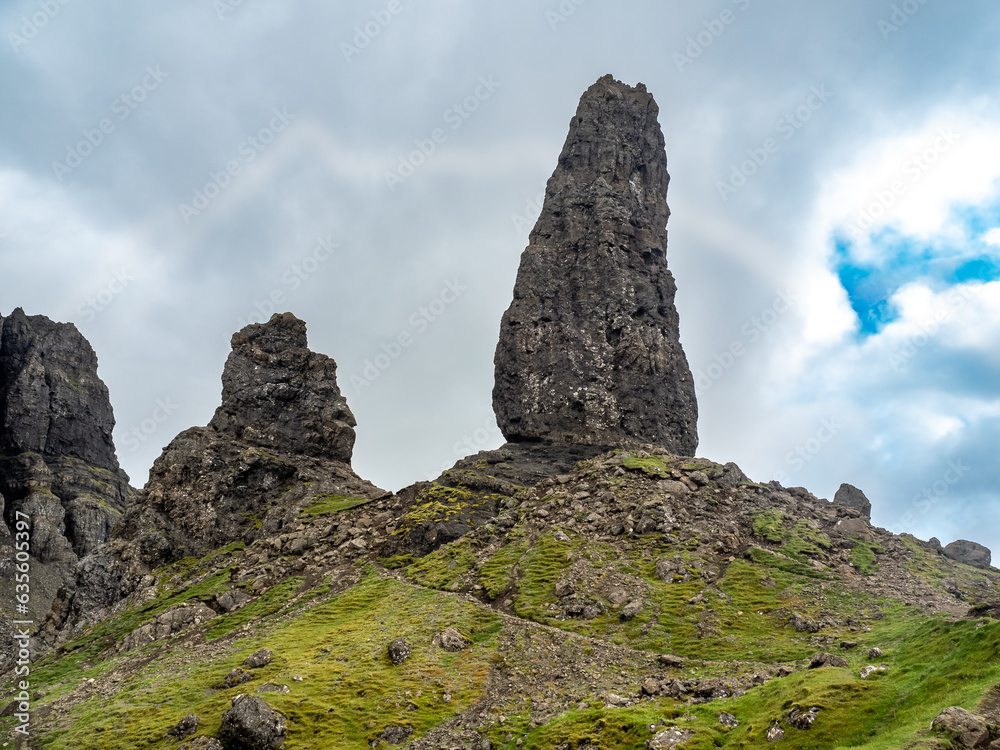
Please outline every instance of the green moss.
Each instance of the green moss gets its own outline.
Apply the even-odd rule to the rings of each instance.
[[[640,470],[654,477],[660,478],[669,476],[669,470],[666,462],[661,456],[650,456],[646,458],[640,458],[623,454],[622,459],[622,465],[626,468]]]
[[[825,572],[816,568],[811,565],[797,560],[779,557],[759,548],[749,550],[751,559],[758,564],[768,567],[802,576],[826,580],[832,580],[832,576]]]
[[[831,541],[827,535],[814,528],[808,521],[802,520],[797,523],[787,538],[787,543],[779,550],[785,555],[803,562],[808,562],[810,558],[825,558],[824,552],[830,549],[832,545]]]
[[[406,570],[407,577],[419,584],[438,589],[444,589],[471,570],[476,562],[476,554],[472,540],[466,536],[442,547],[412,563]]]
[[[852,565],[865,575],[873,575],[878,569],[876,562],[876,552],[882,553],[884,550],[876,543],[872,543],[856,540],[856,545],[851,549],[850,557]]]
[[[373,501],[368,498],[351,497],[343,495],[328,495],[319,499],[302,509],[302,513],[308,516],[317,516],[347,510]]]
[[[514,583],[514,574],[515,566],[522,557],[527,548],[527,544],[522,535],[517,535],[507,544],[481,566],[479,570],[479,580],[490,599],[495,599]]]
[[[755,535],[773,543],[780,543],[784,541],[786,537],[786,533],[784,527],[784,517],[782,513],[778,511],[764,511],[753,518],[753,531]]]

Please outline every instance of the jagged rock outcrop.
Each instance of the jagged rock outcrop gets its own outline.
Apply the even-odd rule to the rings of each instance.
[[[503,435],[511,442],[537,441],[597,445],[656,444],[682,455],[693,455],[697,445],[697,407],[693,379],[679,340],[679,319],[674,304],[675,284],[666,262],[667,185],[669,180],[663,136],[657,121],[658,106],[642,84],[631,87],[606,75],[584,93],[555,170],[547,184],[544,205],[521,259],[511,306],[503,316],[495,361],[494,409]]]
[[[232,336],[232,350],[223,372],[223,401],[208,426],[189,428],[173,439],[153,465],[142,501],[129,508],[108,546],[120,559],[121,593],[132,591],[150,570],[189,555],[198,555],[238,540],[249,544],[259,537],[278,535],[290,508],[314,499],[338,495],[371,499],[388,494],[356,475],[350,467],[355,421],[337,385],[335,360],[308,350],[305,323],[289,313],[276,314],[265,324],[250,325]]]
[[[219,434],[230,436],[249,445],[290,453],[327,458],[350,464],[355,438],[356,421],[337,385],[335,361],[326,355],[311,352],[307,347],[306,324],[289,313],[273,316],[267,325],[250,325],[232,336],[232,351],[227,360],[222,378],[223,388],[222,401],[209,425]]]
[[[871,514],[871,503],[866,496],[863,491],[847,483],[842,483],[835,494],[833,502],[840,505],[857,510],[863,519],[870,522]]]
[[[56,323],[43,316],[28,316],[18,307],[8,318],[0,317],[0,493],[4,522],[0,535],[0,545],[9,544],[18,511],[29,517],[33,568],[31,615],[36,622],[41,622],[57,593],[67,596],[75,588],[79,562],[102,547],[122,513],[131,494],[126,474],[118,466],[112,434],[115,422],[108,390],[97,374],[97,357],[89,343],[72,324]],[[3,587],[14,578],[3,571]],[[9,561],[12,556],[3,553],[2,560]]]
[[[944,547],[944,555],[954,560],[975,567],[983,569],[989,569],[991,564],[991,551],[986,547],[978,543],[966,540],[957,540]]]

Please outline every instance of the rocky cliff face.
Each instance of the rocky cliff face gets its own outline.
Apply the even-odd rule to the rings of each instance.
[[[556,168],[547,185],[543,209],[522,256],[511,305],[503,317],[495,360],[494,408],[503,434],[510,442],[537,441],[598,445],[657,444],[681,455],[693,455],[697,445],[697,408],[693,379],[679,341],[679,321],[674,305],[675,283],[666,263],[667,163],[656,103],[641,83],[634,89],[606,75],[583,94]]]
[[[16,511],[31,518],[31,552],[33,560],[32,614],[40,621],[60,587],[74,588],[79,561],[99,548],[109,536],[131,495],[127,477],[118,465],[112,435],[114,418],[107,388],[97,375],[97,357],[87,341],[72,324],[56,323],[43,316],[29,316],[18,308],[7,318],[0,317],[0,493],[6,526],[12,528]],[[13,577],[4,575],[5,584]]]
[[[131,506],[109,545],[109,551],[120,560],[121,592],[126,593],[143,583],[144,577],[156,567],[235,542],[250,543],[261,537],[280,535],[289,509],[323,498],[342,496],[373,498],[388,494],[355,475],[350,466],[356,422],[336,383],[336,362],[327,356],[308,351],[305,323],[288,313],[274,315],[268,323],[248,326],[232,336],[232,349],[223,373],[223,401],[208,426],[188,429],[173,439],[153,465],[142,501]]]

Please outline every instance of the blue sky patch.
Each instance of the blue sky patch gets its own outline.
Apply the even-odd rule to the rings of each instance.
[[[834,238],[833,269],[846,292],[860,323],[860,333],[865,336],[876,334],[899,316],[891,302],[891,297],[906,284],[922,280],[935,289],[972,282],[987,282],[1000,279],[1000,248],[983,241],[985,233],[1000,226],[1000,198],[986,205],[956,207],[952,212],[952,220],[964,229],[965,240],[956,243],[929,243],[908,237],[891,227],[882,228],[870,235],[869,240],[876,256],[864,261],[857,259],[854,252],[855,242],[843,235]]]

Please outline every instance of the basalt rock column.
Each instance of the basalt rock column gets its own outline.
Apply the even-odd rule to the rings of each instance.
[[[548,182],[542,211],[521,258],[511,306],[503,316],[495,361],[494,408],[501,431],[510,442],[539,441],[610,446],[652,442],[684,455],[693,455],[697,445],[697,405],[692,375],[679,341],[679,320],[674,304],[675,284],[666,262],[667,185],[669,180],[663,136],[657,120],[658,106],[642,84],[632,88],[607,75],[584,93],[555,170]]]

